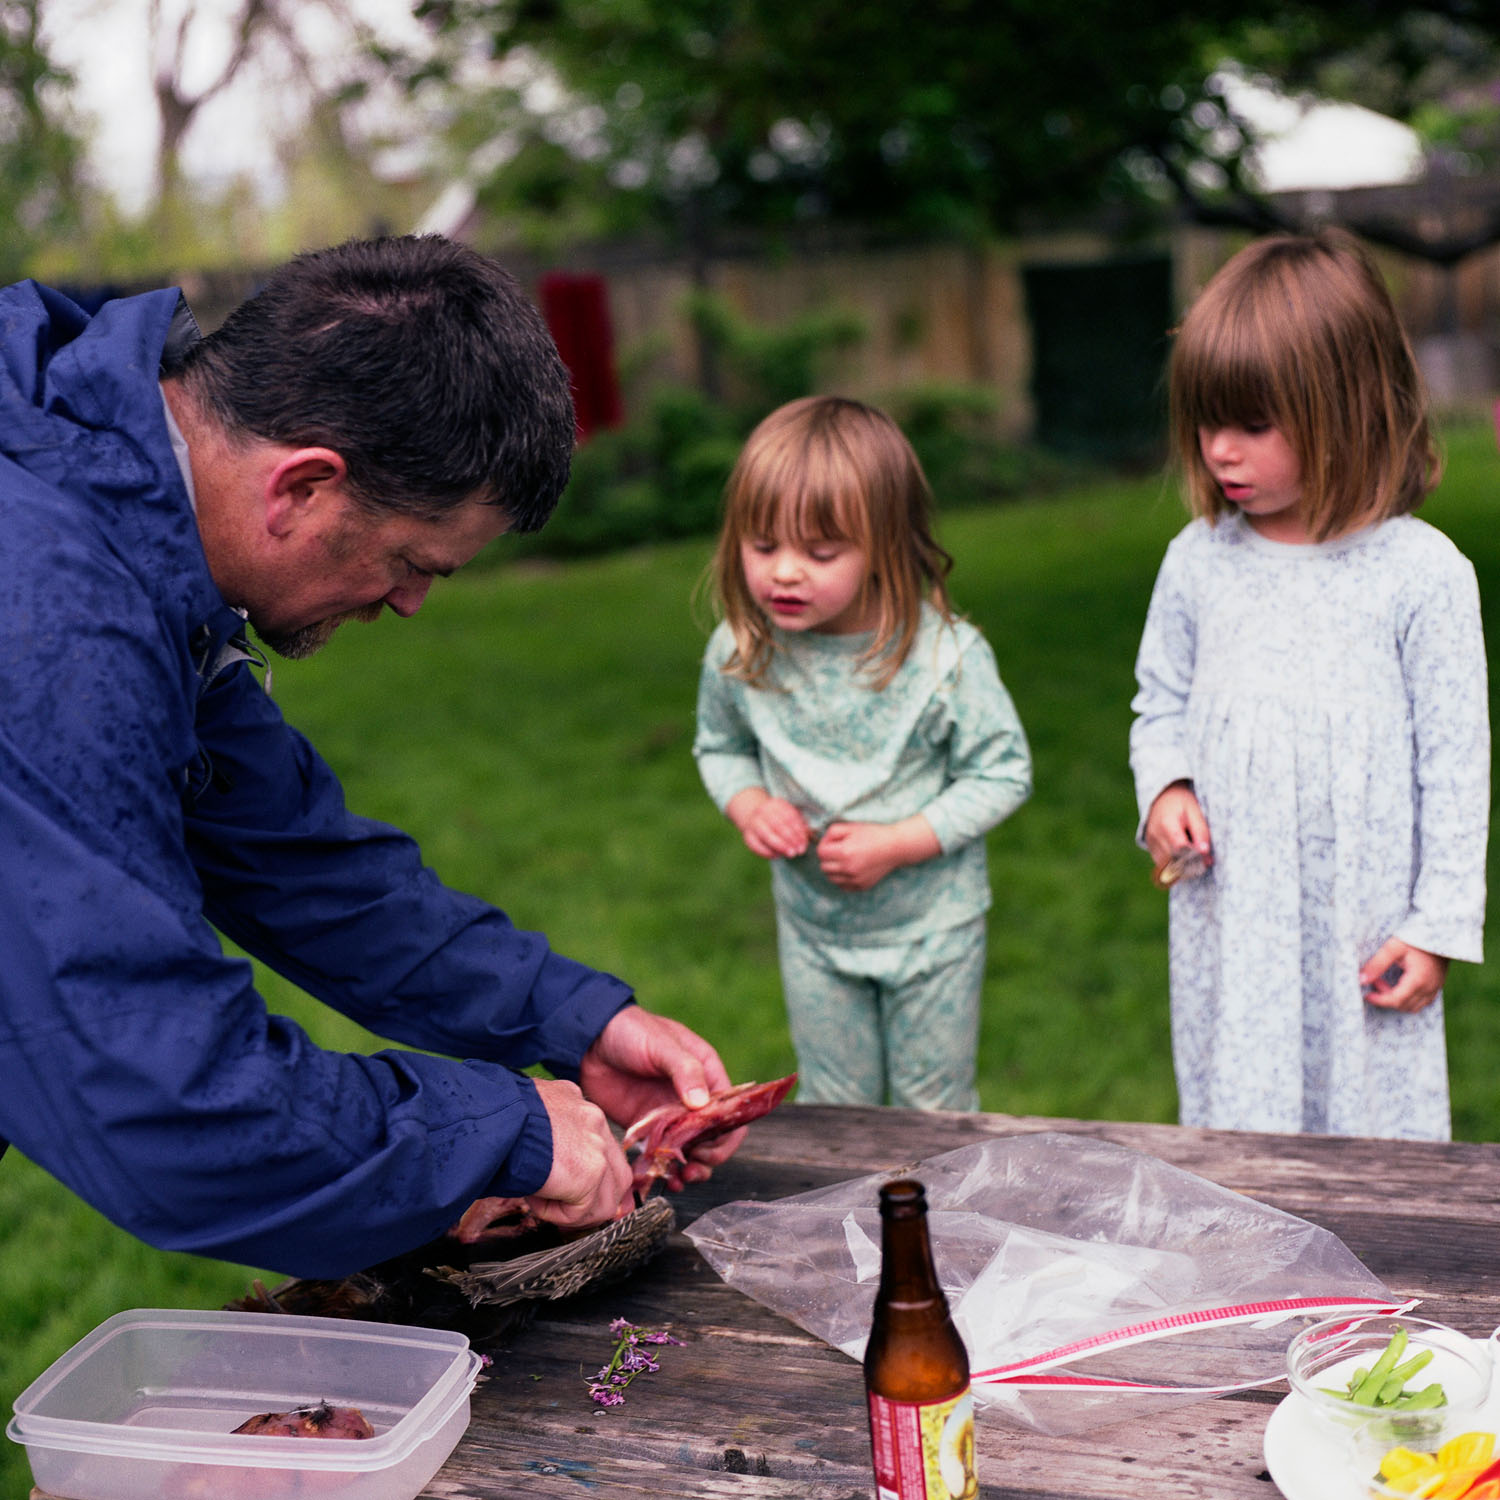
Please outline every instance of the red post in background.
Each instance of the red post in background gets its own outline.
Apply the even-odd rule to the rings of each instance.
[[[605,279],[598,274],[559,272],[544,273],[538,287],[541,310],[561,356],[572,378],[578,440],[584,441],[595,431],[618,426],[624,417],[614,360],[613,341]]]

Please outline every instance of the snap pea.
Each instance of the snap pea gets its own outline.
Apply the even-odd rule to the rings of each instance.
[[[1388,1377],[1381,1389],[1376,1405],[1391,1405],[1401,1396],[1409,1380],[1430,1362],[1433,1356],[1433,1350],[1423,1350],[1409,1360],[1395,1368]]]
[[[1344,1390],[1322,1387],[1324,1393],[1351,1403],[1377,1409],[1395,1411],[1425,1410],[1447,1404],[1442,1384],[1435,1382],[1416,1392],[1406,1392],[1407,1383],[1433,1359],[1433,1351],[1425,1348],[1401,1363],[1409,1341],[1406,1331],[1398,1328],[1372,1367],[1356,1367]]]
[[[1373,1406],[1377,1403],[1386,1381],[1405,1349],[1409,1337],[1404,1329],[1398,1328],[1368,1374],[1350,1392],[1350,1399],[1357,1404]]]
[[[1403,1396],[1399,1399],[1388,1404],[1388,1409],[1401,1411],[1424,1410],[1446,1405],[1446,1397],[1441,1383],[1434,1382],[1417,1392]]]

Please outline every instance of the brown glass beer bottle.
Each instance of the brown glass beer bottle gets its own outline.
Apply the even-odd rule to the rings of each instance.
[[[881,1186],[882,1250],[881,1275],[864,1362],[877,1500],[974,1500],[978,1493],[974,1456],[973,1409],[967,1352],[953,1323],[935,1270],[930,1243],[924,1187],[916,1180],[902,1179]]]

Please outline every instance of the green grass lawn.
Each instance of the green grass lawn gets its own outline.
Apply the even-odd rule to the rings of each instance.
[[[702,793],[690,753],[698,662],[707,627],[689,603],[709,549],[705,541],[582,563],[492,567],[440,584],[417,622],[347,628],[319,659],[275,666],[274,695],[343,776],[353,808],[412,830],[445,880],[500,903],[520,925],[546,930],[559,950],[629,978],[645,1004],[680,1018],[714,1041],[736,1079],[775,1077],[794,1065],[779,996],[768,875]],[[994,893],[979,1078],[984,1108],[1010,1112],[1163,1121],[1175,1118],[1166,1003],[1165,904],[1132,840],[1135,812],[1126,755],[1134,653],[1157,563],[1184,516],[1168,485],[1158,477],[1102,483],[1042,502],[952,514],[941,533],[956,558],[955,599],[990,638],[1033,745],[1036,796],[989,840]],[[123,1235],[13,1152],[0,1161],[0,1394],[8,1400],[71,1343],[112,1312],[135,1306],[214,1306],[245,1289],[252,1270],[147,1250]],[[1447,989],[1455,1131],[1464,1140],[1500,1140],[1495,1012],[1500,986],[1491,969],[1457,965]],[[1500,610],[1500,533],[1492,519],[1500,472],[1492,433],[1479,425],[1451,431],[1449,478],[1424,512],[1474,559],[1490,614]],[[299,1018],[323,1045],[362,1051],[380,1043],[263,971],[267,1001]],[[24,1496],[29,1478],[21,1449],[0,1453],[0,1497]]]

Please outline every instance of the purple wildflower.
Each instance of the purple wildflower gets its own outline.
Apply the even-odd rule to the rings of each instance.
[[[661,1368],[657,1359],[638,1346],[642,1344],[670,1344],[682,1346],[682,1341],[676,1339],[666,1330],[646,1330],[621,1318],[610,1322],[609,1332],[617,1341],[610,1361],[589,1382],[589,1393],[592,1400],[602,1406],[614,1406],[624,1403],[623,1391],[638,1374],[654,1372]]]

